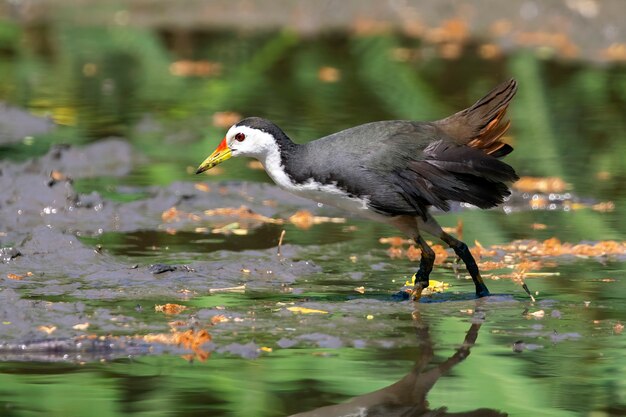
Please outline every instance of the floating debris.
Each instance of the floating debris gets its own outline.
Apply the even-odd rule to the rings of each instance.
[[[239,286],[220,288],[209,289],[209,293],[211,294],[218,293],[241,293],[245,292],[245,285],[241,285]]]
[[[293,313],[304,314],[328,314],[328,311],[321,310],[308,308],[304,307],[294,306],[290,307],[287,307],[287,310],[293,312]]]
[[[243,205],[238,208],[234,208],[230,207],[213,209],[204,211],[204,215],[208,217],[237,217],[243,219],[247,219],[257,221],[264,223],[280,224],[284,223],[282,219],[276,219],[265,216],[257,213]]]
[[[196,359],[201,361],[205,361],[209,358],[210,353],[202,349],[203,345],[212,340],[212,338],[208,331],[204,329],[191,329],[181,332],[174,330],[169,334],[151,334],[140,337],[142,340],[149,343],[158,343],[168,345],[172,345],[181,346],[187,349],[191,349],[194,353],[190,355],[182,355],[183,359],[190,361]]]
[[[162,312],[169,315],[176,315],[187,309],[187,307],[182,305],[171,303],[166,303],[168,304],[160,305],[155,305],[154,308],[156,312]]]
[[[195,183],[194,186],[195,189],[204,192],[211,192],[211,188],[208,184],[204,183]]]
[[[545,314],[545,311],[543,310],[539,310],[528,314],[528,316],[533,318],[538,319],[544,318]]]
[[[38,330],[45,333],[49,335],[56,331],[57,329],[57,327],[53,325],[45,326],[47,325],[42,325],[36,328]]]
[[[306,210],[299,210],[293,215],[289,217],[289,221],[293,224],[298,228],[303,229],[308,229],[314,225],[325,223],[345,223],[347,219],[343,218],[339,218],[320,216],[315,216],[310,212]]]
[[[13,280],[20,281],[24,279],[25,277],[29,277],[33,276],[33,273],[32,272],[28,272],[24,275],[20,275],[12,273],[9,273],[6,275],[8,279]]]

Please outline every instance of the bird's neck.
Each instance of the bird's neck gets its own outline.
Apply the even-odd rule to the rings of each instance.
[[[284,135],[284,137],[276,138],[276,140],[263,155],[259,160],[263,165],[267,173],[277,185],[288,189],[293,186],[293,182],[285,170],[286,165],[285,161],[292,155],[296,154],[302,146],[293,142],[290,138]]]

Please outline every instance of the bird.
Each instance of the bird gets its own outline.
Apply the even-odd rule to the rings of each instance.
[[[248,117],[231,126],[217,148],[198,166],[197,175],[233,157],[252,157],[260,161],[270,178],[280,187],[291,193],[339,208],[362,217],[392,225],[412,239],[421,251],[419,267],[413,276],[414,284],[411,294],[416,301],[428,286],[435,259],[435,253],[423,236],[423,231],[446,243],[464,263],[473,281],[477,298],[491,295],[466,243],[445,232],[432,215],[432,207],[447,212],[452,201],[467,203],[482,209],[492,208],[500,204],[510,195],[509,184],[519,179],[514,168],[500,160],[514,149],[501,139],[511,124],[505,114],[517,90],[517,81],[509,79],[494,88],[471,106],[448,117],[434,121],[393,120],[372,122],[349,128],[303,144],[294,143],[286,133],[271,121],[258,117]]]

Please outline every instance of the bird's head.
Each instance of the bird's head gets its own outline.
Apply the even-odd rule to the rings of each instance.
[[[243,120],[232,126],[214,152],[205,159],[195,173],[198,174],[210,169],[232,157],[242,156],[253,157],[257,159],[262,160],[271,152],[279,147],[279,141],[289,140],[280,128],[267,120],[255,117],[251,117]]]

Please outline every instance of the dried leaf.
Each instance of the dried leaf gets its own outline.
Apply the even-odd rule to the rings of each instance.
[[[224,322],[226,322],[228,321],[228,317],[227,319],[226,316],[219,314],[221,315],[216,315],[211,318],[211,324],[214,325]]]
[[[195,189],[196,189],[203,192],[210,192],[211,190],[210,186],[208,184],[204,183],[198,183],[194,184]]]
[[[283,223],[282,219],[276,219],[272,218],[256,213],[247,207],[242,205],[238,208],[226,207],[228,208],[218,208],[210,210],[206,210],[204,214],[209,217],[236,217],[241,219],[245,219],[257,221],[265,223],[279,224]]]
[[[61,181],[66,181],[70,180],[70,178],[64,174],[59,171],[55,170],[52,170],[50,174],[50,178],[54,181],[60,182]]]
[[[429,287],[422,290],[422,295],[432,295],[433,293],[437,293],[442,292],[450,287],[449,283],[444,282],[431,279],[429,281]],[[405,282],[405,286],[415,286],[415,276],[414,274],[411,280]]]
[[[8,273],[7,276],[8,279],[19,281],[23,279],[24,277],[23,275],[19,275],[11,273]]]
[[[169,315],[176,315],[187,309],[187,307],[182,305],[172,303],[168,303],[164,305],[155,305],[155,311],[158,312],[162,312]]]
[[[413,261],[416,261],[421,259],[421,250],[417,248],[413,245],[410,245],[408,249],[406,251],[406,256],[409,260]]]
[[[393,259],[398,258],[402,258],[404,254],[404,250],[402,248],[398,247],[391,247],[387,249],[387,252],[390,258]]]
[[[161,216],[162,220],[165,222],[170,222],[178,220],[180,217],[180,213],[176,207],[171,207],[163,212]]]
[[[448,253],[446,249],[441,245],[433,245],[432,248],[435,253],[435,265],[442,265],[446,260],[448,256]]]
[[[526,176],[521,178],[513,184],[513,188],[522,192],[530,192],[553,193],[560,193],[571,188],[571,185],[560,178],[556,177],[530,177]]]
[[[606,201],[608,202],[601,202],[593,205],[592,208],[594,211],[603,212],[613,212],[615,208],[615,204],[610,201]]]
[[[293,215],[288,220],[297,227],[301,229],[309,229],[311,226],[324,223],[343,223],[347,220],[344,218],[336,218],[321,216],[313,216],[309,211],[305,210],[299,210]]]
[[[497,252],[495,250],[491,250],[484,248],[480,242],[476,240],[475,241],[475,247],[471,249],[471,252],[477,260],[484,256],[495,256]]]
[[[478,265],[480,270],[483,271],[489,271],[497,269],[501,269],[506,267],[506,264],[503,262],[483,261],[485,262],[479,262]]]
[[[212,339],[210,334],[204,329],[196,330],[191,329],[183,332],[173,331],[172,335],[152,335],[144,336],[144,340],[151,342],[157,341],[157,342],[161,343],[178,345],[193,350],[194,356],[186,355],[187,360],[197,359],[198,360],[203,361],[207,360],[210,354],[202,349],[202,345],[208,342]]]
[[[49,335],[58,329],[57,328],[57,327],[53,325],[48,326],[42,325],[37,328],[37,330],[38,330],[45,333]]]
[[[90,325],[90,323],[86,322],[84,323],[77,324],[71,327],[74,328],[72,329],[83,331],[87,330]]]
[[[239,293],[244,292],[245,292],[245,285],[240,285],[242,286],[229,287],[210,289],[209,288],[209,293],[213,294],[214,293],[235,292]]]
[[[385,238],[385,237],[379,239],[379,243],[384,244],[388,244],[394,247],[399,247],[405,244],[409,244],[413,241],[396,236],[392,236],[394,237],[389,237]]]
[[[328,314],[328,312],[323,310],[312,309],[304,307],[294,306],[292,307],[287,307],[287,311],[288,310],[295,313],[304,314]]]

